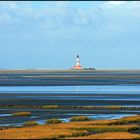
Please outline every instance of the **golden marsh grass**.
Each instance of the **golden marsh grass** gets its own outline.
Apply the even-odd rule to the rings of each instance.
[[[140,139],[140,135],[136,134],[132,134],[127,132],[107,132],[105,133],[95,134],[87,136],[79,137],[73,137],[69,139]]]
[[[70,122],[66,123],[48,124],[44,125],[27,127],[21,128],[15,128],[4,130],[0,130],[0,139],[53,139],[72,138],[90,138],[94,139],[100,138],[98,139],[109,138],[121,138],[119,139],[128,138],[128,139],[135,138],[140,138],[140,135],[136,134],[131,134],[128,132],[136,131],[140,129],[138,125],[131,123],[134,122],[138,122],[140,116],[134,116],[130,117],[125,117],[121,119],[111,120],[94,120],[90,121]],[[120,125],[118,124],[113,123],[119,121],[123,121],[127,124]],[[95,133],[97,134],[90,134],[90,132]],[[128,123],[128,122],[132,122],[129,124]],[[124,137],[123,135],[124,133]]]
[[[30,116],[31,116],[31,112],[18,112],[11,114],[15,117]]]

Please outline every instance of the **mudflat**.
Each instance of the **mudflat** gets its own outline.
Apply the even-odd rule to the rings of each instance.
[[[78,85],[108,85],[127,84],[140,84],[140,70],[0,70],[0,86],[59,86]]]
[[[96,105],[94,106],[103,105],[101,106],[108,105],[119,105],[130,106],[128,105],[135,106],[140,106],[140,95],[138,94],[100,94],[74,94],[76,95],[70,94],[61,94],[63,93],[57,94],[53,94],[43,93],[45,94],[40,93],[36,94],[32,93],[25,93],[27,94],[21,93],[0,93],[0,105],[85,105],[83,106],[90,105]]]

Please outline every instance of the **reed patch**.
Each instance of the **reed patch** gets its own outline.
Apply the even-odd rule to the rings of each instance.
[[[28,121],[24,123],[24,126],[35,126],[39,125],[38,122],[34,121]]]
[[[133,124],[112,124],[117,121],[124,120],[136,122],[139,121],[139,115],[137,116],[129,117],[125,117],[121,119],[111,120],[98,120],[82,121],[63,123],[48,123],[44,125],[42,125],[34,126],[35,123],[30,122],[30,124],[28,121],[29,126],[33,126],[32,127],[14,128],[9,129],[5,130],[0,130],[0,139],[6,139],[4,138],[11,139],[57,139],[63,139],[73,138],[75,139],[76,137],[81,139],[82,138],[86,139],[87,138],[101,138],[99,139],[108,138],[117,138],[118,135],[120,139],[127,138],[140,138],[140,135],[136,134],[129,134],[133,132],[134,133],[139,131],[140,129],[139,125]],[[120,134],[128,134],[124,137]]]
[[[90,119],[86,116],[73,116],[70,120],[71,122],[76,121],[88,121]]]
[[[46,124],[51,124],[62,123],[62,121],[58,119],[48,119],[46,122]]]
[[[12,116],[16,117],[20,117],[31,116],[31,112],[15,112],[17,113],[13,113]]]

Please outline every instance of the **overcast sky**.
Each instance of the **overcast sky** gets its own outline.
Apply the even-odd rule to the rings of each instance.
[[[90,2],[82,1],[68,1],[64,2],[58,1],[46,2],[48,1],[36,2],[37,1],[27,2],[24,1],[20,2],[7,2],[1,1],[0,4],[0,68],[15,69],[28,69],[32,68],[39,69],[68,69],[75,65],[76,55],[80,54],[81,65],[84,67],[94,67],[97,69],[140,69],[140,2],[138,1],[100,1],[88,1]]]

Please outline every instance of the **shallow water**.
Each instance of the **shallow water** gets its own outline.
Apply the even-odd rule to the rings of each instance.
[[[140,86],[138,85],[134,86],[130,85],[111,85],[109,86],[0,86],[0,97],[4,99],[7,98],[28,99],[47,100],[110,100],[127,101],[140,101]],[[8,96],[8,98],[6,95],[7,92]],[[3,95],[1,94],[6,93]]]
[[[0,86],[0,93],[5,93],[3,92],[10,93],[53,93],[51,94],[56,93],[73,93],[73,94],[77,93],[84,94],[85,92],[95,94],[101,93],[106,94],[104,93],[112,94],[116,93],[131,94],[133,93],[138,94],[140,93],[140,85],[111,85],[101,86],[97,85],[99,86]]]

